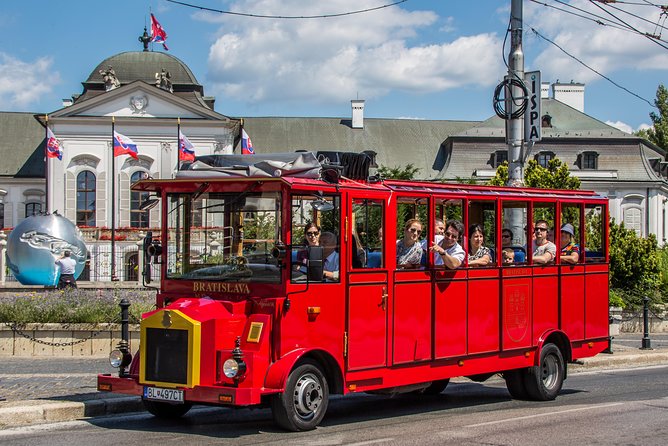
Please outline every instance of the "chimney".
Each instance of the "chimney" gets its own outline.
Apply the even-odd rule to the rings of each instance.
[[[541,99],[548,99],[549,97],[549,92],[550,86],[549,82],[542,82],[541,85]]]
[[[576,83],[571,80],[571,83],[559,83],[559,80],[552,85],[554,99],[559,101],[583,113],[584,113],[584,97],[585,85],[581,83]]]
[[[352,129],[364,129],[364,108],[365,100],[351,100],[352,114]]]

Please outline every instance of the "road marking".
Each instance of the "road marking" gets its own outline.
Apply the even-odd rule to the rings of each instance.
[[[619,402],[617,403],[612,403],[599,405],[591,407],[586,407],[570,409],[560,411],[544,413],[511,418],[487,422],[468,425],[463,427],[467,428],[486,426],[504,423],[509,422],[514,422],[520,420],[524,420],[543,417],[575,412],[604,408],[613,407],[625,404],[626,403]]]
[[[394,440],[394,438],[382,438],[380,439],[372,440],[354,443],[345,444],[347,445],[345,446],[362,446],[380,443],[385,442],[389,442]]]

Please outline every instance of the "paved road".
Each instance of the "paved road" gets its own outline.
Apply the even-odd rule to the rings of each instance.
[[[36,358],[5,357],[0,359],[0,394],[6,401],[0,403],[0,429],[9,425],[41,423],[49,420],[58,421],[79,419],[85,416],[95,416],[112,413],[142,410],[141,405],[137,398],[124,395],[96,392],[96,373],[117,373],[109,365],[106,357],[73,358],[69,357]],[[655,349],[650,352],[641,350],[642,334],[623,334],[615,337],[613,341],[613,354],[600,354],[583,366],[572,365],[569,369],[570,374],[596,367],[622,366],[655,363],[668,363],[668,333],[650,335],[651,346]],[[71,413],[64,415],[62,406],[53,411],[51,405],[55,402],[70,402]],[[47,410],[57,414],[57,418],[51,418]],[[35,412],[35,407],[40,405],[46,409]],[[21,408],[26,412],[15,416]]]
[[[171,421],[159,420],[143,414],[99,418],[83,421],[0,430],[0,442],[3,446],[44,445],[55,446],[104,445],[187,444],[205,445],[222,444],[249,445],[271,444],[312,445],[459,445],[493,444],[498,445],[539,444],[544,445],[624,444],[665,445],[668,441],[668,366],[655,367],[584,372],[571,375],[566,382],[562,394],[553,402],[532,402],[511,400],[501,379],[496,379],[483,384],[468,382],[455,383],[442,394],[434,397],[407,395],[395,397],[363,394],[334,399],[321,426],[315,431],[300,433],[283,432],[272,426],[270,410],[207,408],[193,410],[183,419]]]

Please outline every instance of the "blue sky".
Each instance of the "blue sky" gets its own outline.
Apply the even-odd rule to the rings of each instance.
[[[117,0],[110,2],[83,0],[22,0],[3,3],[0,13],[0,111],[51,112],[61,108],[62,100],[82,91],[81,83],[103,59],[121,52],[142,50],[138,40],[152,10],[168,34],[169,53],[187,63],[208,95],[216,97],[216,111],[231,116],[350,116],[350,99],[366,99],[366,117],[466,120],[482,120],[492,116],[492,92],[505,73],[502,46],[509,19],[510,0],[412,0],[373,12],[328,19],[263,19],[204,12],[162,0]],[[664,83],[668,69],[668,50],[638,35],[589,21],[540,4],[544,3],[584,15],[590,12],[607,17],[610,12],[635,25],[641,31],[657,34],[664,29],[599,3],[603,10],[588,0],[524,1],[526,70],[541,70],[543,81],[585,82],[585,113],[629,131],[650,123],[650,105],[609,83],[531,32],[532,27],[593,68],[652,103],[659,83]],[[216,9],[264,15],[323,15],[376,7],[396,0],[185,0],[190,3]],[[615,5],[653,22],[665,19],[654,6]],[[164,51],[160,45],[154,45],[154,51]]]

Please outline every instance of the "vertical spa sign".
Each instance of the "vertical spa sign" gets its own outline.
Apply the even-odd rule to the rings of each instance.
[[[534,71],[532,72],[526,72],[524,81],[528,91],[528,100],[527,109],[525,113],[525,142],[533,141],[534,142],[540,141],[542,136],[541,131],[541,78],[540,71]]]

